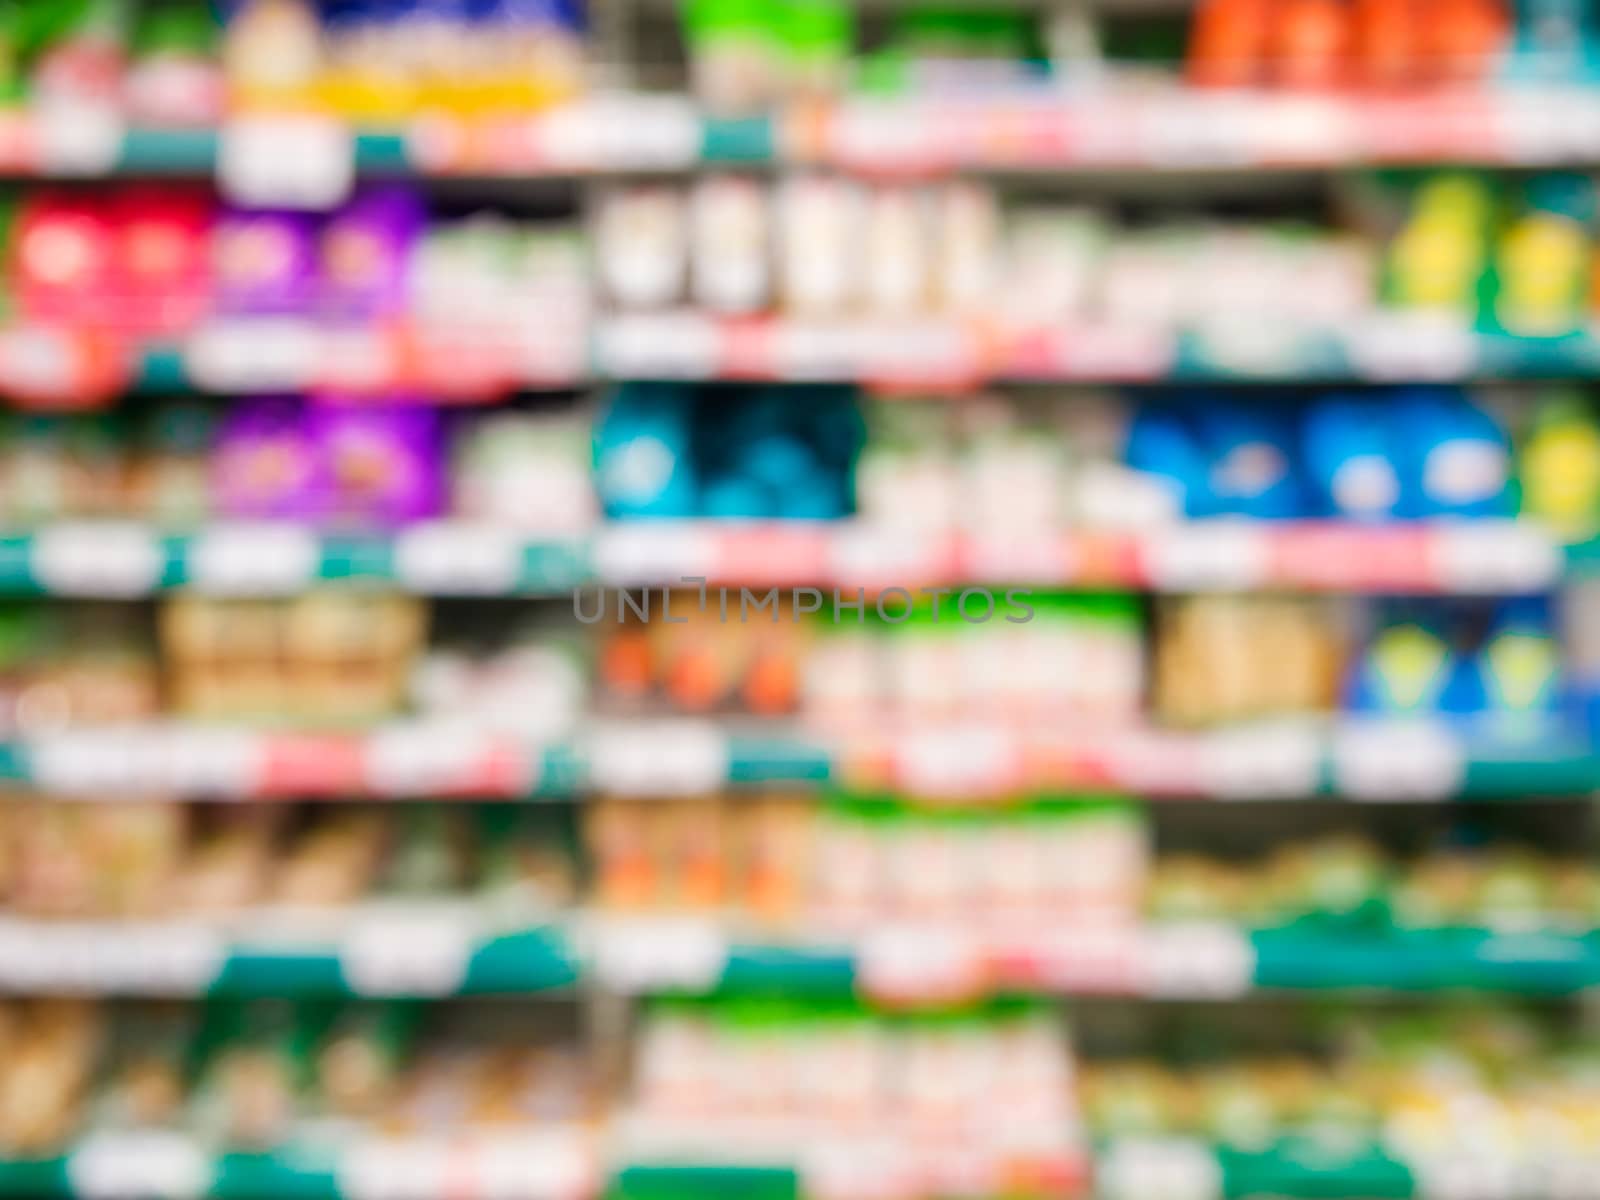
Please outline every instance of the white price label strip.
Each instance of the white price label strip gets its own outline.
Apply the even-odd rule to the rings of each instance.
[[[213,321],[193,333],[184,349],[185,369],[202,389],[224,393],[302,389],[315,377],[321,352],[321,339],[314,324],[302,318],[288,317],[280,318],[244,318]]]
[[[280,207],[326,211],[338,205],[349,195],[354,177],[354,146],[349,130],[339,121],[312,114],[245,117],[230,121],[222,128],[217,165],[218,179],[221,192],[237,204],[255,207]]]
[[[33,105],[31,112],[39,170],[45,174],[85,177],[104,176],[114,169],[121,155],[125,132],[121,109],[115,104],[85,102],[80,100],[49,100]]]
[[[369,737],[366,749],[367,780],[374,793],[404,797],[456,791],[484,777],[484,771],[495,750],[493,738],[471,725],[420,721],[384,727]]]
[[[361,995],[446,996],[458,992],[466,976],[475,943],[475,928],[468,912],[438,903],[364,905],[354,916],[339,949],[342,974],[352,990]]]
[[[226,595],[270,595],[296,593],[317,578],[321,560],[319,540],[312,531],[295,525],[272,523],[219,524],[199,536],[190,546],[188,561],[189,584],[205,592]]]
[[[340,1195],[348,1200],[436,1200],[449,1193],[452,1155],[448,1146],[438,1142],[401,1138],[366,1138],[357,1142],[340,1157],[335,1172]]]
[[[192,725],[174,725],[159,735],[164,754],[160,771],[164,789],[185,796],[212,796],[230,799],[252,795],[258,788],[264,774],[264,743],[259,735],[248,731]]]
[[[875,928],[862,939],[858,953],[858,967],[861,986],[866,993],[893,998],[937,998],[968,995],[985,984],[986,964],[975,939],[955,929],[917,925],[891,925]]]
[[[79,372],[79,357],[82,352],[77,342],[61,329],[43,325],[23,325],[0,332],[0,365],[10,386],[29,393],[51,396],[70,396],[75,387]]]
[[[603,374],[618,378],[705,379],[715,374],[722,355],[723,333],[716,320],[698,313],[673,313],[611,317],[598,325],[596,332],[596,363]]]
[[[1458,793],[1466,770],[1464,746],[1447,729],[1425,721],[1374,721],[1347,724],[1335,733],[1333,754],[1336,785],[1340,793],[1353,799],[1379,802],[1447,798]]]
[[[1253,949],[1247,937],[1234,926],[1207,922],[1181,922],[1148,927],[1143,931],[1142,960],[1142,994],[1157,997],[1190,998],[1229,998],[1247,995],[1253,983],[1255,963]]]
[[[156,995],[187,995],[202,991],[214,981],[226,957],[224,943],[215,930],[200,924],[42,923],[8,920],[0,923],[0,984],[17,991],[56,989],[72,992],[114,991]]]
[[[663,95],[629,95],[597,98],[590,102],[593,132],[597,135],[601,166],[622,169],[682,169],[695,165],[701,158],[703,131],[700,114],[687,98]]]
[[[1417,1185],[1417,1195],[1428,1200],[1500,1200],[1507,1196],[1524,1194],[1514,1187],[1515,1163],[1503,1154],[1475,1152],[1463,1145],[1450,1153],[1411,1155],[1409,1164]]]
[[[30,565],[33,576],[46,591],[63,595],[125,597],[148,595],[160,582],[165,562],[161,544],[149,529],[133,523],[108,522],[54,525],[43,530],[33,540]]]
[[[205,1194],[212,1180],[212,1159],[191,1138],[178,1133],[156,1131],[91,1133],[76,1144],[65,1165],[72,1194],[82,1200],[128,1200],[134,1196],[145,1200],[185,1200]]]
[[[1097,1193],[1109,1200],[1217,1200],[1222,1194],[1222,1177],[1220,1164],[1209,1146],[1202,1142],[1178,1138],[1164,1139],[1124,1139],[1113,1143],[1098,1163],[1096,1173]]]
[[[1198,591],[1246,589],[1261,585],[1267,578],[1269,562],[1268,538],[1261,529],[1251,524],[1218,521],[1192,523],[1180,529],[1155,533],[1142,545],[1145,574],[1153,585],[1163,590]]]
[[[510,1137],[496,1137],[473,1145],[477,1200],[582,1200],[596,1194],[600,1168],[595,1146],[578,1132],[555,1129],[536,1129]]]
[[[1206,792],[1222,798],[1300,798],[1315,795],[1319,783],[1322,743],[1314,728],[1292,723],[1277,723],[1226,730],[1210,735],[1203,740],[1201,766]]]
[[[1443,590],[1454,592],[1510,593],[1540,591],[1558,582],[1564,564],[1561,547],[1548,532],[1529,522],[1509,521],[1474,521],[1440,526],[1433,538],[1433,569]]]
[[[639,796],[670,796],[703,794],[720,788],[729,779],[730,749],[727,735],[713,724],[688,721],[653,723],[625,723],[596,730],[589,743],[589,762],[595,788],[602,792]]]
[[[410,589],[427,594],[500,595],[516,591],[523,575],[523,544],[514,531],[459,521],[436,521],[411,526],[400,534],[394,549],[394,569],[398,580]]]
[[[1461,379],[1474,369],[1478,355],[1478,340],[1470,328],[1450,317],[1424,314],[1381,314],[1358,325],[1346,338],[1346,353],[1359,374],[1369,379],[1404,381]]]
[[[130,791],[161,791],[167,784],[168,749],[156,731],[135,729],[124,731],[80,731],[42,737],[30,743],[29,754],[32,782],[40,791],[95,799],[95,793],[124,794]]]
[[[1022,772],[1022,751],[1014,730],[994,727],[957,727],[920,731],[904,738],[897,746],[897,782],[902,789],[915,796],[945,797],[1003,793],[1016,789]]]
[[[713,531],[700,523],[640,522],[614,525],[603,529],[595,543],[594,564],[599,577],[612,584],[698,587],[684,580],[706,578],[716,566],[717,542]],[[614,604],[609,610],[613,620],[616,616]],[[657,594],[651,600],[659,606],[660,600]]]
[[[717,984],[727,963],[727,944],[720,930],[703,918],[667,918],[609,919],[598,921],[590,928],[591,958],[598,977],[606,985],[625,993],[679,989],[701,992]]]

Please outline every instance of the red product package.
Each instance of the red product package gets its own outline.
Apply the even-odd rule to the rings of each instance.
[[[1355,69],[1362,83],[1379,88],[1391,88],[1416,82],[1421,74],[1419,59],[1422,31],[1419,26],[1420,10],[1419,0],[1354,0]]]
[[[1264,0],[1202,0],[1194,18],[1188,52],[1188,73],[1190,81],[1197,86],[1220,87],[1244,87],[1259,84],[1270,8]]]
[[[173,336],[193,327],[207,312],[210,290],[210,231],[213,207],[208,193],[202,188],[130,187],[118,192],[110,205],[113,235],[112,284],[113,311],[107,315],[120,330],[139,336]]]
[[[69,325],[101,325],[114,283],[112,265],[112,227],[103,205],[83,194],[43,191],[31,194],[22,205],[13,242],[11,276],[20,312],[26,320]]]
[[[1270,57],[1274,81],[1292,88],[1322,89],[1336,87],[1346,82],[1349,74],[1349,55],[1352,30],[1350,11],[1341,0],[1284,0],[1274,11]]]

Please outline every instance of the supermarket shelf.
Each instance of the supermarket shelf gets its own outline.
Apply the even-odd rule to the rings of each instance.
[[[1280,723],[1193,733],[1131,728],[1029,733],[1015,726],[938,723],[898,731],[874,730],[863,720],[842,736],[695,719],[595,720],[572,740],[550,743],[478,727],[463,717],[393,722],[364,732],[321,732],[173,723],[101,730],[88,729],[0,743],[0,780],[67,797],[125,792],[264,799],[369,797],[405,799],[445,796],[494,800],[539,800],[596,792],[643,796],[697,795],[721,789],[780,784],[811,786],[827,782],[864,791],[889,789],[920,797],[978,798],[1066,792],[1114,792],[1155,798],[1260,799],[1326,796],[1361,802],[1432,801],[1474,797],[1579,796],[1600,789],[1600,753],[1576,733],[1546,727],[1537,740],[1497,736],[1494,727],[1383,719],[1348,720],[1327,726]]]
[[[941,1156],[935,1146],[919,1145],[896,1156],[880,1143],[858,1148],[872,1157],[853,1156],[847,1143],[838,1155],[812,1155],[804,1162],[718,1160],[708,1155],[704,1161],[629,1159],[626,1153],[607,1153],[601,1135],[547,1125],[444,1141],[402,1137],[357,1140],[337,1147],[325,1141],[294,1143],[261,1153],[215,1153],[180,1133],[97,1133],[56,1158],[0,1161],[0,1195],[125,1200],[141,1196],[209,1196],[221,1200],[399,1200],[449,1191],[465,1200],[579,1200],[609,1179],[612,1194],[631,1200],[677,1200],[686,1195],[718,1200],[794,1200],[830,1180],[856,1188],[827,1195],[871,1195],[862,1167],[899,1168],[909,1180],[973,1169],[971,1153]],[[1588,1200],[1600,1193],[1593,1153],[1542,1151],[1536,1160],[1512,1153],[1409,1152],[1360,1135],[1329,1134],[1245,1148],[1180,1137],[1112,1139],[1095,1148],[1092,1158],[1078,1149],[1031,1155],[1007,1175],[1018,1195],[1071,1195],[1092,1167],[1096,1194],[1108,1200],[1140,1200],[1155,1195],[1207,1200],[1268,1194],[1298,1200],[1406,1200],[1418,1195],[1467,1196],[1482,1200],[1548,1195]],[[910,1186],[894,1194],[924,1195]]]
[[[1521,166],[1595,162],[1600,155],[1600,96],[1594,89],[1530,87],[1355,97],[1283,92],[1192,92],[1180,88],[1082,97],[1047,91],[979,102],[854,99],[767,116],[725,120],[705,115],[685,96],[628,94],[595,97],[562,109],[522,116],[476,119],[430,116],[400,131],[349,130],[326,118],[256,116],[216,130],[124,129],[101,115],[93,137],[22,113],[7,114],[0,167],[8,173],[91,176],[118,173],[198,175],[219,171],[227,184],[233,152],[264,147],[298,159],[288,177],[307,171],[304,147],[343,154],[355,172],[532,177],[689,170],[705,165],[761,165],[782,162],[823,163],[875,173],[978,169],[1005,171],[1192,171],[1414,163]]]
[[[1314,926],[1254,931],[1211,923],[1099,928],[1067,922],[1029,938],[995,941],[981,934],[902,923],[876,928],[858,938],[818,944],[742,942],[707,919],[650,917],[615,921],[595,934],[589,967],[603,985],[625,992],[742,990],[792,994],[837,994],[853,990],[892,1003],[952,1002],[995,993],[1120,996],[1159,999],[1232,999],[1257,991],[1378,990],[1400,992],[1483,991],[1499,994],[1566,995],[1600,985],[1600,933],[1502,933],[1476,929],[1358,930]]]
[[[437,997],[482,994],[531,994],[573,987],[581,978],[622,994],[752,991],[813,995],[863,994],[890,1003],[954,1002],[996,994],[1231,999],[1260,990],[1307,991],[1367,989],[1403,992],[1470,990],[1509,994],[1562,995],[1600,986],[1600,932],[1496,932],[1478,929],[1384,930],[1318,924],[1255,931],[1207,921],[1136,926],[1069,921],[1015,936],[905,921],[876,925],[859,934],[812,940],[733,929],[713,915],[596,915],[569,923],[518,927],[472,901],[373,901],[333,912],[263,914],[244,922],[0,920],[0,992],[158,995]]]
[[[883,389],[961,389],[988,382],[1032,384],[1087,382],[1208,383],[1600,378],[1600,335],[1586,329],[1544,339],[1483,332],[1402,313],[1379,313],[1347,330],[1300,332],[1260,322],[1238,322],[1195,331],[1090,324],[1019,333],[948,318],[837,322],[761,317],[733,318],[689,310],[610,316],[587,328],[578,320],[512,330],[436,329],[404,324],[333,328],[295,317],[217,319],[178,339],[134,345],[108,331],[28,324],[0,328],[0,392],[21,407],[51,410],[103,408],[125,392],[201,391],[225,395],[326,388],[354,395],[417,391],[446,403],[486,403],[525,390],[574,388],[604,379],[647,379],[858,382]]]
[[[1586,378],[1600,374],[1600,335],[1585,329],[1543,339],[1482,331],[1427,315],[1378,312],[1348,329],[1297,331],[1278,322],[1229,321],[1190,331],[1098,323],[1023,332],[985,328],[981,323],[948,318],[836,321],[721,317],[693,310],[613,316],[598,323],[591,356],[601,378],[861,381],[886,387],[961,388],[984,382],[1279,382],[1465,380],[1476,378]]]
[[[679,588],[700,577],[725,587],[834,589],[853,602],[857,591],[1005,583],[1186,592],[1272,587],[1286,590],[1418,594],[1515,594],[1547,590],[1572,569],[1592,572],[1600,562],[1600,540],[1568,548],[1541,525],[1510,519],[1363,525],[1335,522],[1198,521],[1140,533],[1079,531],[941,534],[847,522],[638,521],[603,525],[590,535],[534,538],[502,526],[448,519],[417,523],[391,534],[320,534],[295,522],[221,522],[179,535],[133,521],[67,521],[0,538],[0,594],[135,598],[183,587],[218,595],[287,595],[318,582],[371,582],[426,595],[565,595],[590,584]],[[906,601],[885,597],[891,615]]]
[[[0,992],[76,992],[171,996],[209,995],[442,996],[494,993],[533,993],[572,986],[578,976],[571,941],[557,928],[545,926],[497,931],[476,910],[435,902],[376,902],[333,913],[283,914],[238,929],[222,923],[37,921],[0,917]]]
[[[447,1138],[389,1137],[325,1138],[296,1142],[258,1153],[218,1152],[186,1134],[164,1131],[110,1131],[92,1134],[61,1156],[29,1160],[0,1160],[0,1195],[115,1200],[155,1197],[177,1200],[203,1196],[221,1200],[396,1200],[447,1193],[503,1200],[577,1200],[595,1193],[601,1161],[593,1133],[549,1123]]]

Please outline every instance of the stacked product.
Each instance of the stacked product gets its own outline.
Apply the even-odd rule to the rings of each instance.
[[[596,900],[613,914],[662,911],[725,915],[736,925],[807,941],[863,936],[886,926],[909,924],[972,936],[997,953],[1009,945],[1024,944],[1052,927],[1129,928],[1136,920],[1145,879],[1145,833],[1137,810],[1125,804],[1081,799],[984,806],[919,807],[887,801],[840,798],[831,803],[770,796],[759,801],[636,801],[609,799],[595,806],[588,822],[588,849],[596,869]]]
[[[505,1020],[509,1012],[426,1013],[407,1005],[297,1006],[278,1001],[247,1005],[101,1007],[84,1001],[42,1000],[4,1008],[3,1028],[11,1067],[0,1080],[0,1152],[11,1158],[45,1158],[94,1133],[185,1134],[216,1152],[261,1152],[332,1135],[343,1145],[360,1136],[469,1136],[568,1127],[580,1132],[593,1119],[596,1091],[575,1048],[539,1035],[528,1021]]]
[[[5,908],[13,917],[84,920],[201,919],[244,930],[274,920],[322,918],[321,929],[363,901],[401,898],[472,902],[488,927],[527,928],[564,913],[578,891],[569,835],[559,812],[427,805],[392,807],[341,805],[319,811],[264,805],[203,807],[119,797],[116,804],[38,802],[9,804],[0,822],[0,857]]]

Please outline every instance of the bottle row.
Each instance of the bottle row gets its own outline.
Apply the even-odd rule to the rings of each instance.
[[[1593,1040],[1559,1018],[1511,1007],[1446,1007],[1414,1013],[1281,1015],[1250,1028],[1217,1014],[1183,1013],[1127,1031],[1091,1012],[1068,1022],[1045,1009],[1014,1003],[921,1014],[887,1013],[858,1005],[737,999],[655,1004],[642,1017],[627,1081],[609,1085],[565,1029],[526,1010],[479,1004],[423,1013],[405,1006],[210,1005],[198,1010],[46,1001],[5,1009],[7,1036],[17,1047],[0,1082],[5,1180],[45,1179],[72,1194],[122,1196],[152,1185],[251,1196],[246,1167],[319,1194],[397,1198],[452,1179],[463,1195],[572,1200],[597,1190],[612,1169],[744,1163],[746,1188],[762,1169],[799,1175],[806,1195],[927,1197],[960,1185],[976,1194],[1085,1195],[1092,1166],[1099,1195],[1146,1195],[1151,1181],[1206,1200],[1247,1179],[1285,1195],[1358,1194],[1377,1185],[1453,1195],[1462,1182],[1448,1164],[1471,1148],[1477,1195],[1592,1195]],[[686,1194],[693,1181],[663,1176],[661,1194]],[[1324,1191],[1301,1191],[1319,1168]],[[1158,1067],[1149,1047],[1168,1050]]]
[[[1342,230],[1297,223],[1194,218],[1129,224],[1089,205],[1033,202],[1004,205],[994,188],[974,183],[871,185],[823,174],[770,181],[714,175],[691,185],[619,185],[604,195],[592,229],[593,270],[601,302],[627,312],[694,307],[726,315],[778,313],[805,320],[952,318],[979,322],[1010,338],[1077,325],[1153,330],[1229,328],[1269,317],[1292,333],[1335,332],[1381,309],[1519,337],[1551,337],[1585,329],[1596,311],[1595,188],[1583,175],[1542,174],[1505,182],[1465,173],[1438,173],[1403,182],[1373,180],[1353,189]],[[590,267],[580,232],[559,223],[533,223],[493,214],[430,216],[422,191],[398,184],[368,184],[330,215],[217,208],[203,190],[131,185],[103,194],[32,190],[15,206],[7,237],[8,286],[18,320],[109,328],[129,336],[177,337],[206,319],[298,315],[358,325],[397,320],[515,338],[533,311],[581,338],[591,304]]]
[[[997,721],[1027,731],[1227,728],[1270,719],[1351,717],[1449,722],[1505,744],[1538,746],[1580,726],[1593,671],[1583,653],[1585,624],[1563,630],[1547,601],[1344,601],[1266,596],[1162,598],[1148,610],[1134,596],[972,588],[921,596],[896,587],[874,601],[858,596],[849,607],[806,604],[804,595],[752,593],[711,598],[702,608],[693,590],[670,597],[597,593],[574,603],[613,610],[583,627],[564,612],[518,623],[490,610],[440,608],[430,643],[427,609],[416,600],[365,591],[322,589],[286,601],[183,597],[163,602],[153,626],[134,608],[10,605],[3,612],[3,729],[14,737],[41,737],[71,729],[123,727],[169,715],[189,720],[356,730],[408,715],[547,745],[574,734],[592,712],[645,720],[677,715],[800,719],[817,734],[861,729],[888,731]]]
[[[871,400],[837,385],[733,386],[626,383],[608,393],[597,412],[554,405],[452,412],[404,396],[361,402],[339,393],[142,404],[114,414],[14,416],[0,423],[0,522],[17,534],[66,521],[122,517],[177,536],[219,521],[278,521],[323,534],[379,533],[444,517],[550,542],[590,535],[600,523],[751,520],[838,521],[908,545],[961,535],[1016,544],[1082,534],[1152,534],[1222,517],[1260,522],[1338,522],[1351,529],[1421,529],[1423,522],[1502,523],[1511,517],[1574,541],[1600,528],[1600,429],[1590,397],[1570,387],[1462,389],[1438,386],[1288,394],[1191,389],[1138,398],[1111,393]]]

